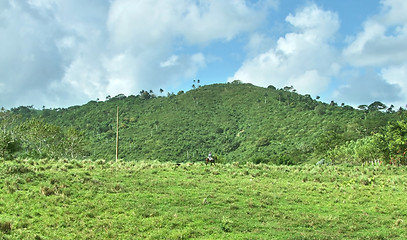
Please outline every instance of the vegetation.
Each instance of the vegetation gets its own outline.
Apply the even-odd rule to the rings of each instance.
[[[64,109],[35,109],[31,106],[0,110],[0,223],[0,239],[407,239],[407,213],[405,208],[407,184],[407,132],[406,111],[400,108],[397,112],[379,102],[360,106],[356,109],[333,101],[327,105],[308,95],[298,95],[292,86],[278,89],[272,86],[262,88],[236,81],[230,84],[218,84],[201,87],[199,79],[191,91],[157,97],[152,91],[142,91],[136,96],[107,96],[105,101],[92,101],[82,106],[75,106]],[[119,108],[119,161],[115,162],[116,118]],[[206,166],[201,161],[212,151],[218,159],[216,166]]]
[[[304,165],[298,166],[282,166],[246,163],[219,164],[211,167],[202,164],[180,164],[143,161],[129,162],[62,160],[44,160],[17,160],[0,162],[0,179],[3,184],[0,190],[0,239],[7,239],[407,239],[407,213],[405,209],[407,181],[406,167],[382,166],[349,167],[341,165],[329,166]]]
[[[180,91],[177,95],[169,93],[167,97],[158,97],[151,91],[141,91],[140,95],[127,97],[122,94],[115,97],[108,96],[106,102],[92,101],[82,106],[75,106],[64,109],[48,109],[36,110],[31,107],[21,107],[2,112],[16,118],[15,125],[6,127],[6,132],[12,129],[16,134],[2,135],[2,143],[3,155],[26,157],[55,158],[66,157],[115,160],[116,110],[118,106],[120,113],[120,145],[119,158],[126,160],[138,160],[143,159],[163,161],[194,162],[200,161],[211,151],[223,162],[246,162],[284,164],[288,165],[309,162],[316,162],[323,158],[338,162],[345,162],[347,158],[336,159],[343,156],[346,146],[359,146],[370,141],[371,137],[380,132],[385,137],[391,137],[384,132],[394,130],[385,127],[405,118],[406,112],[403,108],[396,112],[379,102],[375,102],[368,106],[359,106],[360,110],[343,104],[339,106],[334,102],[327,104],[312,99],[310,95],[301,95],[296,93],[292,86],[278,89],[272,86],[262,88],[236,81],[230,84],[218,84],[200,87],[186,92]],[[382,162],[389,162],[397,149],[380,145],[381,153],[355,158],[361,154],[353,153],[351,160],[358,163],[375,160],[380,155]],[[19,149],[11,143],[12,141],[20,143]],[[373,149],[380,142],[375,140]],[[401,159],[397,164],[405,164]],[[10,140],[12,136],[19,141]]]
[[[367,137],[353,141],[348,142],[344,145],[338,146],[333,150],[328,152],[330,159],[335,163],[348,163],[361,164],[369,162],[375,162],[381,164],[383,159],[387,160],[387,163],[395,165],[407,165],[407,122],[403,121],[397,121],[394,123],[389,123],[386,127],[381,129],[379,132]]]

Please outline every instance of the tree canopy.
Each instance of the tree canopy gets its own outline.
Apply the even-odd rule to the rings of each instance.
[[[150,91],[141,91],[139,95],[109,97],[106,101],[93,101],[81,106],[74,106],[63,109],[47,109],[37,110],[30,107],[20,107],[7,111],[7,115],[20,116],[13,126],[3,127],[2,143],[1,147],[3,155],[27,155],[41,157],[83,157],[97,159],[115,159],[116,107],[120,107],[120,142],[119,159],[130,160],[149,159],[163,161],[199,161],[211,151],[218,155],[220,161],[264,162],[282,164],[297,164],[337,156],[333,153],[342,147],[371,137],[405,117],[405,112],[402,108],[398,112],[382,111],[386,107],[378,101],[355,110],[351,106],[324,103],[314,99],[309,95],[301,95],[292,90],[292,86],[281,89],[273,87],[263,88],[241,83],[238,79],[231,84],[217,84],[205,86],[186,92],[180,92],[176,95],[168,93],[168,97],[156,96]],[[18,129],[20,135],[11,133]],[[9,142],[18,143],[12,146]],[[383,137],[390,137],[383,133]],[[388,150],[395,151],[395,147]]]

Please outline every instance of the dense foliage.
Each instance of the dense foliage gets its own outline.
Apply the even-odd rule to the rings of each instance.
[[[342,145],[336,147],[332,150],[328,152],[328,154],[331,160],[336,163],[352,163],[361,164],[365,163],[382,164],[384,160],[393,165],[407,165],[407,123],[403,120],[390,123],[385,127],[382,128],[379,132],[367,137],[359,139],[355,141],[350,141]]]
[[[361,163],[374,160],[403,164],[407,163],[402,155],[406,145],[405,140],[400,141],[396,139],[399,130],[390,126],[397,126],[397,121],[405,119],[406,112],[403,108],[396,112],[391,107],[387,108],[381,102],[375,102],[368,106],[363,104],[357,109],[333,102],[326,104],[314,99],[309,95],[300,95],[291,87],[277,89],[272,86],[265,88],[237,82],[229,84],[218,84],[200,87],[186,92],[180,91],[177,95],[169,93],[167,97],[157,96],[151,91],[141,91],[140,95],[127,97],[122,94],[115,97],[108,96],[106,101],[92,101],[82,106],[75,106],[64,109],[48,109],[36,110],[31,107],[21,107],[2,112],[3,119],[14,118],[13,123],[7,120],[2,121],[3,131],[1,137],[2,156],[24,156],[58,158],[63,157],[84,157],[94,159],[115,159],[116,111],[119,106],[119,133],[120,137],[119,158],[126,160],[152,160],[185,162],[202,160],[209,152],[213,152],[222,162],[243,162],[289,164],[317,161],[323,158],[335,162],[350,162]],[[383,143],[394,138],[397,143],[384,147]]]
[[[29,118],[22,122],[18,115],[14,115],[9,112],[2,111],[1,114],[0,123],[2,127],[2,131],[0,134],[0,145],[1,153],[0,157],[7,159],[12,158],[14,154],[22,157],[45,158],[52,158],[57,159],[63,157],[76,158],[86,156],[85,150],[86,142],[84,131],[79,130],[74,127],[66,127],[62,128],[54,124],[47,123],[43,120],[35,118]]]

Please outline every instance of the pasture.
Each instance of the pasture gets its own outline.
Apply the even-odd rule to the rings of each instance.
[[[0,161],[0,239],[407,239],[407,168],[388,166],[316,166],[312,165],[290,166],[281,166],[247,163],[219,164],[212,166],[202,163],[177,165],[173,163],[145,162],[124,162],[64,160],[29,160]]]

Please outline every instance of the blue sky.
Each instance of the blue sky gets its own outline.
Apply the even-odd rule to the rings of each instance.
[[[339,1],[323,0],[125,0],[0,0],[0,105],[9,108],[25,105],[33,105],[37,108],[64,107],[85,103],[98,98],[104,100],[107,95],[115,96],[120,93],[137,95],[141,90],[152,90],[158,94],[161,87],[166,93],[190,90],[194,79],[199,79],[202,85],[232,81],[236,79],[259,86],[266,87],[270,85],[280,88],[293,85],[297,92],[315,97],[320,96],[322,101],[342,103],[354,106],[380,101],[385,104],[406,107],[407,101],[407,13],[407,0],[343,0]]]

